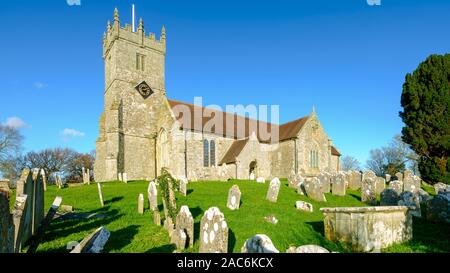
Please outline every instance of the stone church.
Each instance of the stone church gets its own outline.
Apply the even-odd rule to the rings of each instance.
[[[186,177],[190,180],[225,180],[229,178],[246,179],[253,177],[262,177],[269,179],[276,177],[285,178],[295,174],[312,177],[321,171],[339,171],[339,153],[325,132],[314,109],[309,115],[281,125],[271,124],[246,117],[169,99],[166,94],[165,85],[166,32],[164,26],[158,39],[153,32],[146,36],[142,19],[139,22],[138,28],[134,31],[130,25],[121,26],[117,9],[115,9],[113,23],[108,22],[106,31],[103,36],[103,55],[105,71],[104,109],[99,122],[99,135],[96,142],[96,157],[94,171],[95,181],[107,181],[118,180],[118,173],[127,173],[128,180],[153,179],[159,175],[162,168],[166,168],[177,178]],[[209,126],[211,119],[221,120],[213,126]],[[209,115],[202,116],[207,111]]]

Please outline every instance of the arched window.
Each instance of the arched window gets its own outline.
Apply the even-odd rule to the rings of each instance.
[[[204,167],[209,167],[209,144],[208,140],[205,139],[203,142],[203,151],[204,163]]]
[[[215,157],[216,151],[215,146],[215,142],[216,141],[212,140],[210,142],[210,166],[215,166],[216,164],[216,155]]]

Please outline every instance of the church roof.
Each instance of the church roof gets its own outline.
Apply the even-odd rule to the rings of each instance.
[[[331,146],[331,154],[337,156],[341,156],[340,152],[333,146]]]
[[[242,116],[221,111],[209,108],[202,107],[187,103],[174,100],[168,100],[172,110],[176,107],[181,106],[189,110],[191,117],[190,121],[183,122],[183,109],[178,109],[174,112],[181,125],[181,129],[187,130],[200,131],[237,139],[248,138],[254,130],[251,130],[256,127],[258,140],[264,143],[269,143],[273,142],[272,137],[272,130],[278,129],[279,134],[278,139],[282,141],[295,138],[300,130],[309,118],[309,115],[301,118],[281,125],[277,125],[261,121],[259,121]],[[221,115],[223,123],[222,128],[217,128],[213,127],[209,128],[205,128],[207,123],[217,115]],[[203,115],[201,123],[196,125],[196,120],[193,118],[195,110],[203,112],[206,108],[208,113],[214,113],[209,117]],[[245,124],[245,130],[238,132],[238,124]],[[227,126],[227,120],[234,120],[233,126]],[[261,135],[259,131],[265,132],[269,135]]]
[[[219,164],[219,165],[226,164],[235,163],[236,161],[236,159],[244,148],[246,144],[247,144],[249,139],[247,137],[246,139],[238,140],[234,141],[230,147],[227,152],[224,156]]]

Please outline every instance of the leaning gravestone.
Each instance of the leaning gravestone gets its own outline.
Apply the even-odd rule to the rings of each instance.
[[[238,186],[239,185],[233,185],[230,189],[228,195],[227,203],[227,207],[232,210],[236,210],[239,209],[240,205],[241,192]]]
[[[5,192],[0,192],[0,253],[14,253],[14,235],[15,231],[12,216],[10,212],[10,208],[8,199]]]
[[[366,202],[371,205],[376,205],[377,202],[376,197],[375,186],[375,182],[374,178],[368,177],[370,178],[366,178],[362,181],[361,194],[361,200],[362,202]]]
[[[105,228],[104,227],[100,227],[95,231],[87,237],[80,242],[70,253],[101,253],[110,236],[110,232]]]
[[[280,188],[280,181],[278,178],[274,178],[270,183],[268,191],[266,197],[266,199],[272,202],[276,203],[277,201],[278,196]]]
[[[157,190],[156,185],[154,181],[152,181],[149,183],[148,190],[148,198],[149,206],[150,210],[152,210],[156,209],[158,205],[157,200]]]
[[[412,208],[409,210],[409,214],[416,217],[421,217],[421,212],[419,196],[418,195],[408,191],[404,192],[400,194],[400,199],[398,202],[398,206],[407,206]],[[414,208],[416,209],[411,209]]]
[[[381,177],[376,177],[375,180],[375,192],[377,195],[381,193],[385,188],[385,178]]]
[[[357,190],[361,188],[361,182],[362,184],[361,177],[361,173],[358,171],[351,171],[350,177],[349,180],[349,188],[352,190]]]
[[[184,178],[180,180],[180,184],[179,188],[180,186],[179,192],[180,190],[181,195],[186,196],[187,196],[187,190],[188,180],[185,178]]]
[[[393,190],[397,192],[398,196],[399,195],[403,192],[403,181],[395,180],[396,181],[391,181],[388,186],[388,188]]]
[[[33,222],[33,234],[35,234],[44,219],[45,214],[44,201],[44,190],[43,179],[39,169],[35,169],[33,172],[34,192],[34,218],[32,224]]]
[[[263,234],[258,234],[253,237],[249,239],[246,240],[242,248],[241,249],[241,253],[279,253],[279,250],[276,249],[271,240],[267,235]]]
[[[330,175],[327,173],[321,172],[317,177],[319,180],[321,187],[322,192],[325,193],[329,193],[331,189]]]
[[[383,190],[380,195],[380,205],[383,206],[397,206],[400,199],[399,194],[394,190],[389,188],[384,190]]]
[[[199,253],[228,253],[228,227],[223,214],[217,207],[210,207],[204,214],[201,220],[200,228],[200,232]]]
[[[178,249],[183,249],[187,247],[192,247],[194,242],[194,220],[192,215],[187,206],[182,206],[179,213],[177,215],[175,228],[177,232],[181,235],[180,231],[183,231],[186,237],[184,240],[184,244],[183,246],[181,242],[176,245],[178,246],[182,246],[184,247]],[[178,238],[182,240],[183,240],[183,236],[182,236]]]
[[[138,212],[139,214],[143,214],[144,212],[144,197],[142,193],[138,195]]]
[[[13,220],[15,228],[14,241],[14,252],[16,253],[20,253],[21,251],[23,232],[24,228],[25,216],[26,206],[28,205],[27,200],[28,196],[23,194],[19,194],[21,195],[16,196],[16,200],[14,205],[13,214]]]
[[[346,186],[345,179],[345,175],[340,173],[335,175],[332,178],[332,194],[338,196],[345,196],[346,192]]]
[[[316,177],[314,177],[310,180],[305,181],[305,183],[304,188],[308,197],[314,200],[319,201],[326,202],[326,199],[323,192],[321,187],[320,182]]]
[[[303,201],[296,201],[296,209],[305,211],[309,212],[313,212],[313,205],[310,203]]]
[[[44,190],[45,192],[47,189],[47,180],[46,175],[44,169],[41,169],[40,172],[42,177]]]

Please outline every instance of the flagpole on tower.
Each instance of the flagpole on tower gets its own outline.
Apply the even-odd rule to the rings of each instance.
[[[132,4],[132,31],[135,32],[135,6],[136,5]]]

